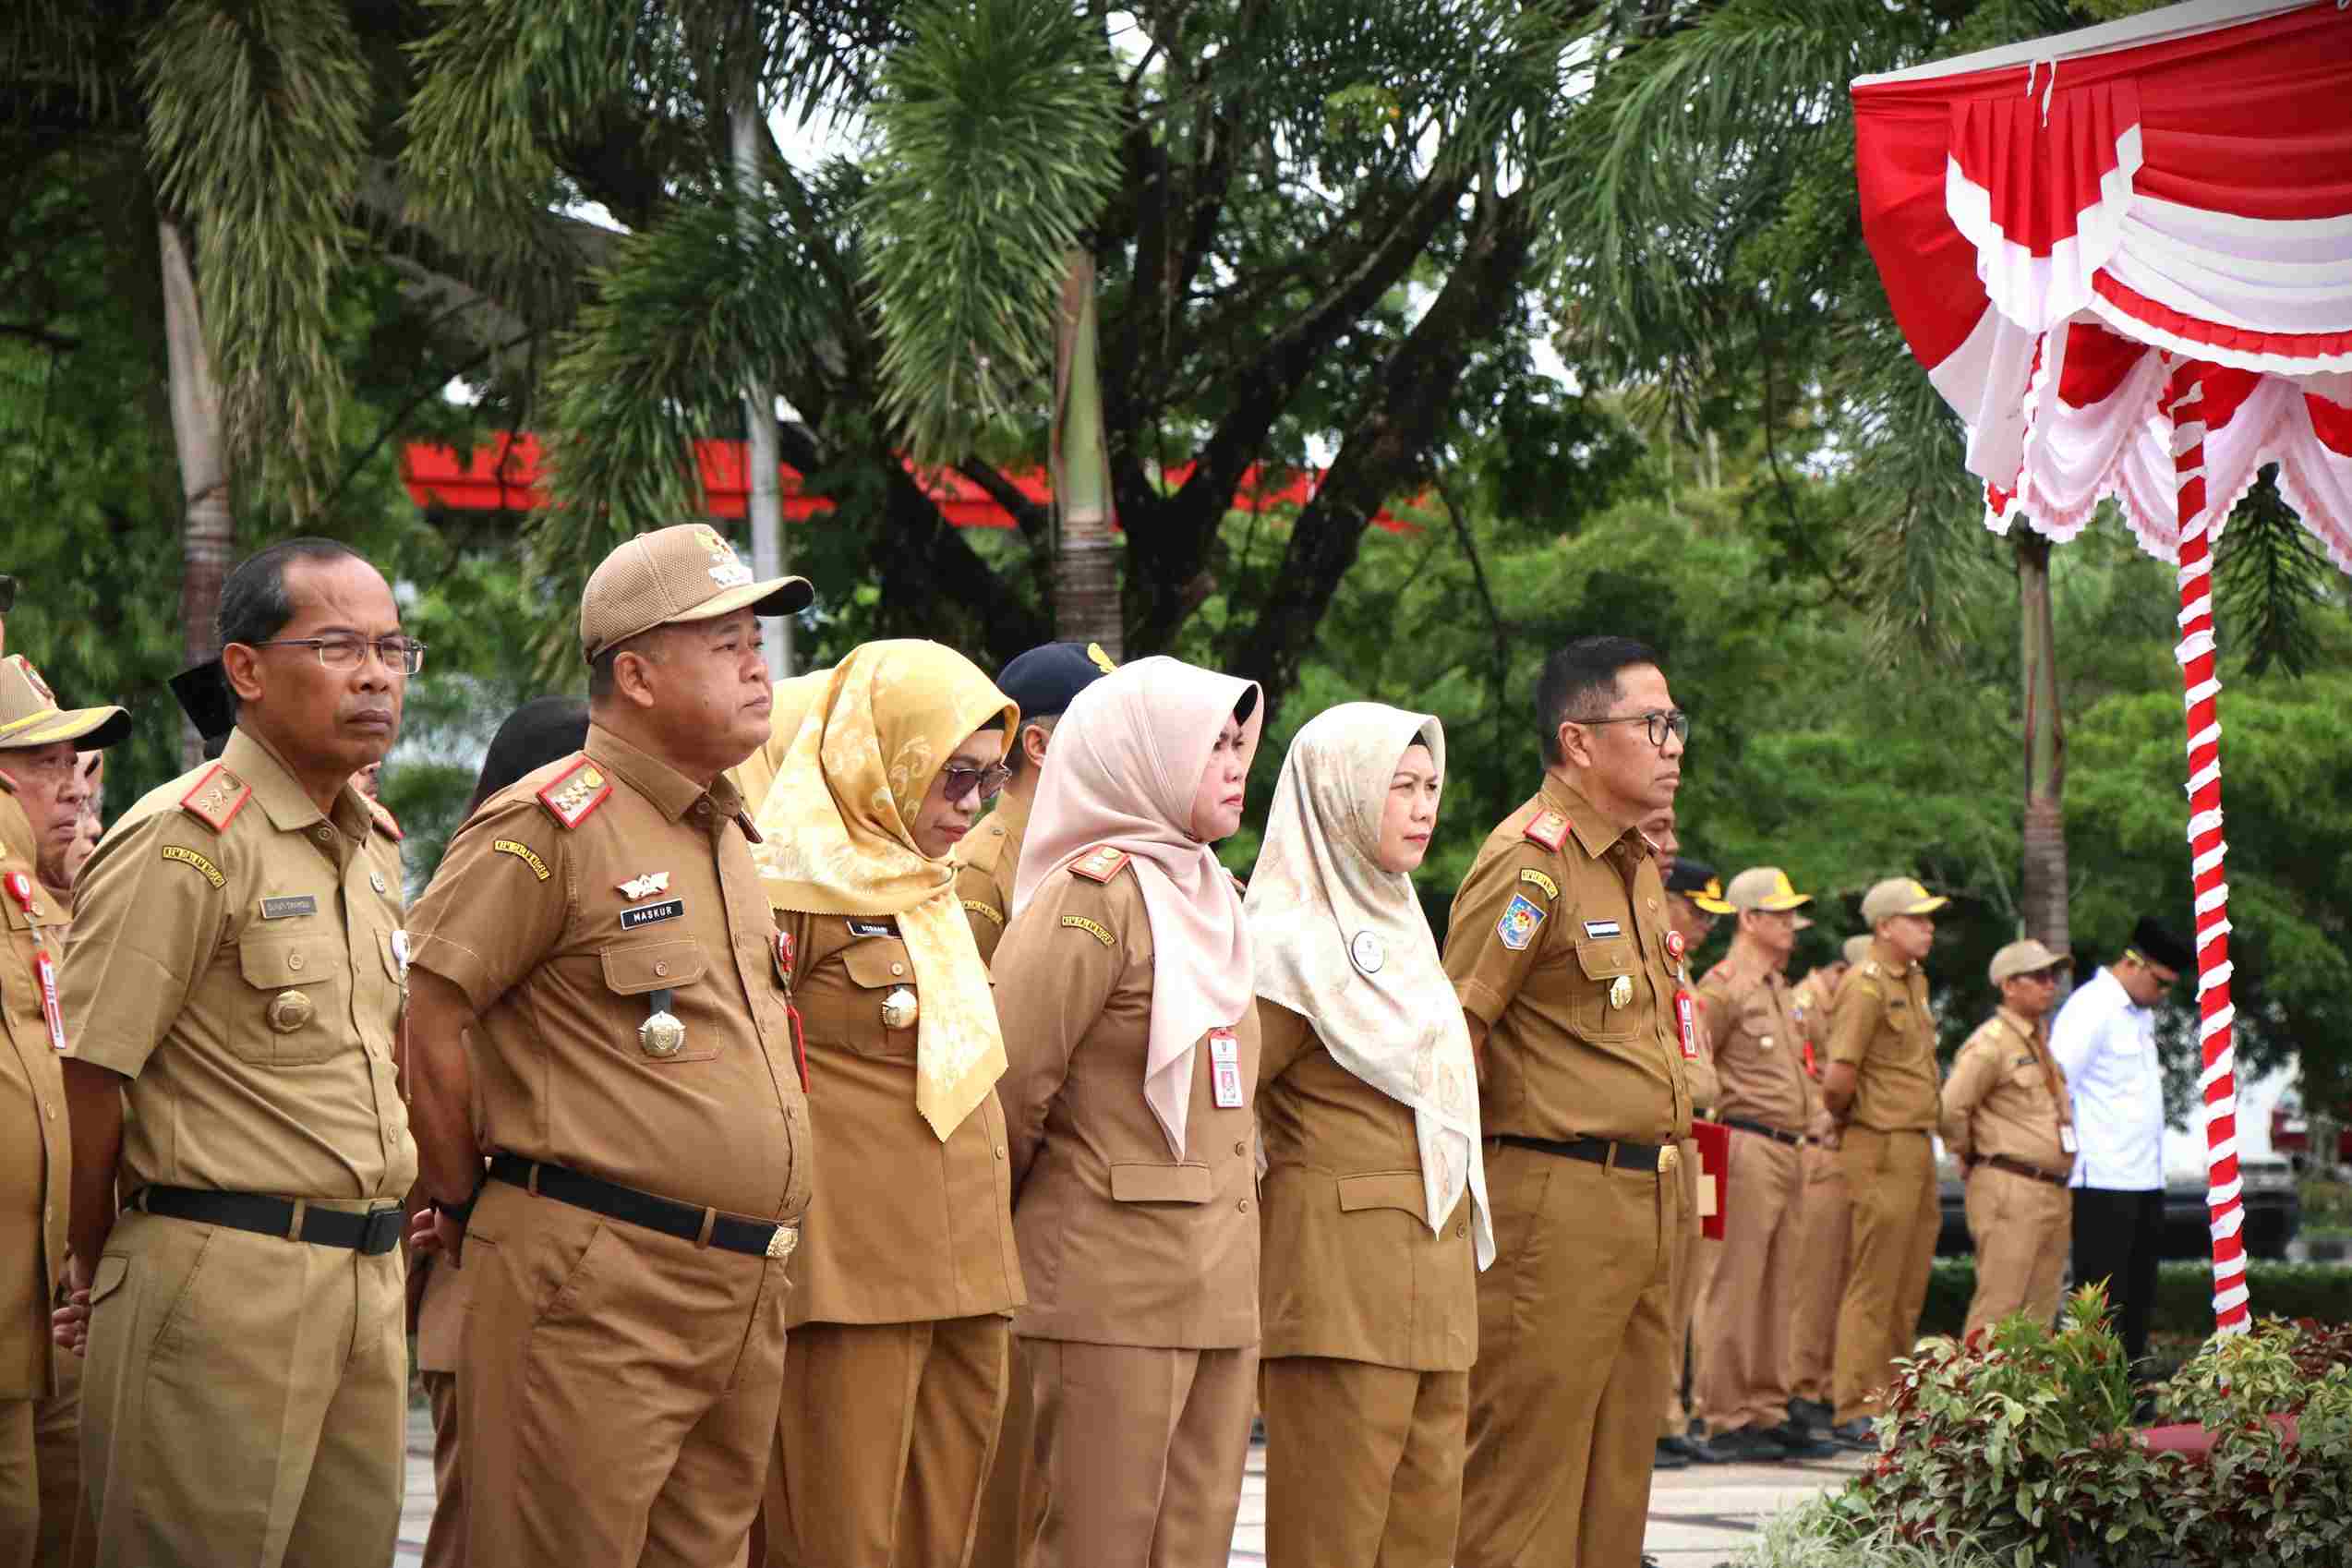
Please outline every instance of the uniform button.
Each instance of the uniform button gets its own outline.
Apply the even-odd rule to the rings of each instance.
[[[1246,1156],[1248,1152],[1247,1141],[1236,1141],[1234,1147],[1234,1152],[1236,1156]]]
[[[893,976],[902,976],[905,972],[905,965],[901,962],[894,961],[889,968]]]
[[[1249,1203],[1247,1199],[1243,1199],[1238,1201],[1237,1208],[1239,1212],[1247,1212],[1249,1208]]]
[[[287,966],[291,971],[301,971],[305,966],[306,960],[303,955],[299,953],[295,953],[288,956]]]
[[[1455,1234],[1457,1237],[1466,1236],[1466,1223],[1458,1224]]]
[[[333,828],[323,825],[316,830],[316,837],[321,844],[332,843],[334,836]]]
[[[994,1150],[995,1158],[1001,1161],[1007,1157],[1005,1149],[1000,1146]]]
[[[667,976],[669,972],[669,966],[666,961],[657,961],[653,968],[657,976]]]

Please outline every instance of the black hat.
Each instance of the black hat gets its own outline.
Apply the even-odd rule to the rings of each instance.
[[[187,717],[204,741],[224,739],[235,725],[235,708],[221,659],[215,658],[187,669],[171,678],[168,682]]]
[[[544,696],[524,703],[501,723],[488,749],[468,809],[468,814],[488,798],[542,766],[584,747],[590,720],[587,702],[576,696]]]
[[[1666,890],[1686,896],[1695,906],[1707,912],[1719,915],[1733,913],[1733,907],[1724,899],[1721,880],[1713,867],[1689,858],[1677,856],[1668,863],[1665,878]]]
[[[2178,973],[2186,973],[2194,968],[2194,955],[2188,943],[2153,917],[2142,917],[2134,927],[2130,947],[2142,957]]]
[[[996,679],[997,688],[1018,706],[1024,720],[1062,714],[1082,689],[1117,667],[1098,644],[1061,641],[1031,648],[1009,661]]]

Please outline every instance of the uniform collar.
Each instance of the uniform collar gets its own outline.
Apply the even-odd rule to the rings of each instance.
[[[1996,1007],[1996,1018],[2020,1039],[2038,1045],[2044,1038],[2041,1024],[2031,1023],[2005,1006]]]
[[[733,817],[742,810],[742,797],[725,773],[718,777],[707,790],[646,752],[631,744],[602,726],[591,723],[584,750],[611,770],[670,820],[680,821],[706,796],[720,817]]]
[[[1588,855],[1597,861],[1620,841],[1629,842],[1639,857],[1649,854],[1648,841],[1631,826],[1611,824],[1588,799],[1549,769],[1545,772],[1539,800],[1567,818],[1574,836]]]
[[[252,798],[279,831],[297,831],[323,820],[330,821],[350,839],[365,843],[373,828],[373,816],[356,790],[347,781],[339,791],[332,813],[322,813],[278,755],[259,738],[239,727],[234,730],[222,754],[219,764],[253,790]]]
[[[1018,798],[1001,796],[991,814],[992,819],[1010,839],[1017,843],[1024,838],[1033,806],[1033,797]]]
[[[1904,978],[1912,967],[1909,960],[1903,959],[1884,939],[1874,935],[1870,949],[1872,959],[1878,964],[1882,971],[1893,978]]]

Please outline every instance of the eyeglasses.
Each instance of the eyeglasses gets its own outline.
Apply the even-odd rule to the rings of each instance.
[[[1670,730],[1678,740],[1687,742],[1691,728],[1690,717],[1683,709],[1655,710],[1641,714],[1593,718],[1578,718],[1571,721],[1590,727],[1637,722],[1645,722],[1646,734],[1651,745],[1662,749]]]
[[[1000,763],[976,768],[965,765],[950,763],[942,769],[943,790],[946,800],[951,803],[959,803],[977,788],[983,802],[993,800],[1010,779],[1012,770]]]
[[[279,639],[247,645],[254,647],[294,646],[313,648],[321,666],[333,671],[348,671],[358,668],[370,649],[386,667],[411,676],[420,672],[427,645],[402,637],[388,637],[372,640],[344,636],[318,638]]]

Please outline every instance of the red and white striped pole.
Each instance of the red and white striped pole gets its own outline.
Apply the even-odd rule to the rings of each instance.
[[[2180,533],[2178,565],[2181,639],[2175,653],[2184,673],[2196,960],[2202,1069],[2200,1081],[2206,1128],[2216,1333],[2243,1334],[2249,1326],[2240,1175],[2237,1152],[2237,1109],[2227,940],[2228,931],[2219,748],[2218,694],[2212,598],[2210,518],[2204,466],[2203,362],[2176,362],[2161,407],[2172,419]]]

